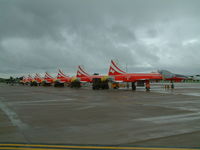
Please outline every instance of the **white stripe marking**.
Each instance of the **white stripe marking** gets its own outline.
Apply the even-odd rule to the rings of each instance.
[[[114,71],[119,73],[124,74],[124,72],[122,72],[119,70],[111,63],[111,66]]]
[[[163,116],[156,117],[146,118],[142,118],[137,120],[146,121],[151,121],[155,123],[165,123],[178,122],[182,122],[187,121],[196,120],[200,119],[200,112],[196,112],[198,113],[194,113],[179,115]]]
[[[12,104],[22,104],[35,103],[42,103],[51,102],[55,102],[68,101],[75,100],[73,99],[68,98],[68,99],[54,100],[44,100],[30,101],[24,101],[16,102],[12,102]]]
[[[14,126],[16,126],[21,129],[27,128],[28,126],[20,120],[17,114],[6,106],[6,104],[4,104],[3,100],[5,99],[2,97],[0,97],[0,108],[8,117]]]
[[[85,73],[86,71],[84,69],[79,66],[78,71],[79,71],[79,73],[81,73],[82,75],[84,75],[84,76],[90,76],[87,74]],[[82,69],[82,70],[81,69]],[[83,70],[83,71],[82,71]],[[84,72],[83,71],[84,71]]]

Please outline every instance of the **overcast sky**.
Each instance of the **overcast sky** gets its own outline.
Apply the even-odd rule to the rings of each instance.
[[[155,71],[159,69],[166,69],[176,73],[193,74],[200,74],[200,0],[0,0],[0,75],[4,76],[20,74],[32,74],[37,72],[42,73],[46,71],[52,73],[56,73],[58,68],[69,74],[75,74],[77,65],[83,65],[91,73],[97,72],[105,74],[107,73],[109,65],[111,59],[117,59],[124,69],[127,64],[128,72],[146,72]]]

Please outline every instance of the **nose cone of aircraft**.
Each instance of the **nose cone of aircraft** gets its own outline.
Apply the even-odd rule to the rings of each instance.
[[[189,78],[187,76],[178,74],[175,74],[177,78],[181,78],[185,79]]]

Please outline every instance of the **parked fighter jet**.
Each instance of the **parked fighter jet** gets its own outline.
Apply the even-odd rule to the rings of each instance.
[[[36,74],[33,81],[32,81],[30,85],[32,86],[36,86],[41,85],[41,84],[43,80],[41,76],[37,73]]]
[[[54,84],[55,87],[60,86],[64,86],[64,83],[70,83],[72,81],[72,77],[70,77],[66,75],[59,69],[59,71]]]
[[[51,84],[54,82],[54,78],[46,72],[45,73],[44,80],[42,81],[42,85],[47,86],[53,85]]]
[[[136,89],[135,82],[146,82],[146,89],[149,90],[150,88],[150,80],[170,80],[171,82],[176,81],[180,81],[185,79],[188,77],[181,75],[172,73],[168,71],[164,70],[159,70],[158,73],[127,73],[119,68],[115,61],[111,60],[111,64],[110,66],[108,75],[113,77],[113,80],[117,82],[132,82],[132,89],[134,90]]]
[[[111,60],[111,64],[109,70],[108,75],[112,77],[113,79],[113,81],[118,82],[132,82],[132,89],[135,90],[136,90],[136,87],[135,82],[144,82],[142,83],[146,82],[146,89],[149,90],[150,88],[150,80],[160,80],[162,79],[162,75],[159,73],[127,73],[118,67],[118,65],[114,62],[116,61]]]
[[[20,82],[20,83],[24,85],[24,84],[28,83],[28,81],[26,77],[24,75],[22,79]]]
[[[78,66],[77,75],[76,76],[80,81],[81,82],[92,82],[91,74],[90,76],[88,73],[82,68],[84,67]]]
[[[88,74],[83,68],[84,67],[78,66],[77,74],[76,76],[79,80],[81,82],[85,82],[94,83],[92,84],[93,88],[94,89],[98,89],[103,88],[101,89],[106,89],[110,88],[108,86],[108,76],[104,76],[96,74],[92,75]]]
[[[23,78],[20,82],[23,84],[27,84],[26,85],[30,84],[33,80],[32,76],[30,75],[28,75],[28,77],[23,76]]]
[[[79,78],[80,81],[83,82],[91,82],[89,83],[93,82],[94,77],[96,80],[96,78],[103,79],[108,78],[108,76],[99,75],[97,74],[91,75],[86,72],[83,67],[79,66],[78,67],[77,73],[76,77]]]

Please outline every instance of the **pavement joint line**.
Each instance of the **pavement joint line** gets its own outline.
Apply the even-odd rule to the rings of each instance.
[[[128,146],[130,147],[122,146],[124,147],[118,146],[100,146],[102,145],[96,146],[92,146],[86,145],[82,146],[78,145],[47,145],[29,144],[0,144],[0,149],[8,149],[25,150],[54,150],[71,149],[85,149],[89,150],[93,149],[104,150],[102,149],[117,150],[115,149],[122,150],[200,150],[200,148],[182,148],[164,147],[140,147],[132,146],[134,147]]]

